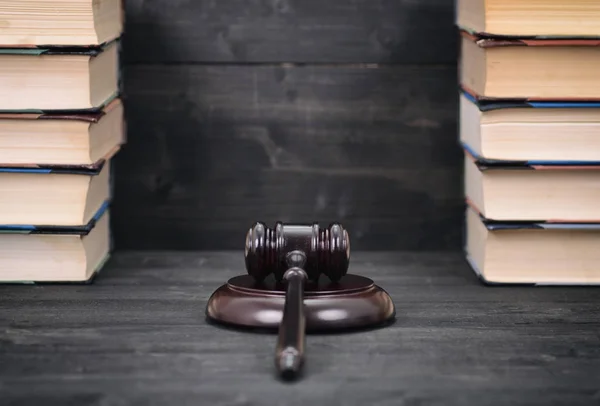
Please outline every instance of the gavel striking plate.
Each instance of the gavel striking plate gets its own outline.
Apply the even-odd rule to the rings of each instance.
[[[257,222],[247,232],[245,247],[245,262],[247,274],[233,277],[212,294],[207,304],[206,315],[209,320],[231,326],[278,330],[278,339],[275,354],[275,366],[280,376],[285,379],[293,379],[298,376],[304,362],[305,332],[332,331],[371,327],[387,323],[395,317],[395,307],[389,295],[369,278],[348,273],[350,254],[350,245],[348,233],[341,224],[335,223],[324,229],[319,228],[319,224],[303,225],[277,223],[274,229],[267,228],[265,223]]]

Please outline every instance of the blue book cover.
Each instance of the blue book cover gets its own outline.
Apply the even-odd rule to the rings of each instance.
[[[103,159],[91,165],[51,165],[53,164],[46,165],[42,164],[22,165],[16,165],[12,166],[3,164],[0,164],[0,174],[5,173],[24,173],[47,174],[60,174],[83,175],[93,176],[98,175],[106,164],[107,159]]]
[[[0,224],[0,233],[19,234],[58,234],[81,235],[87,235],[94,228],[96,224],[108,210],[110,205],[110,201],[106,200],[88,223],[76,226],[39,225],[19,224]]]
[[[600,222],[562,222],[546,220],[537,220],[533,219],[525,221],[518,221],[496,220],[486,218],[470,200],[466,199],[466,206],[477,213],[481,221],[489,231],[516,230],[546,229],[551,230],[551,229],[574,230],[596,230],[600,231]]]
[[[473,159],[478,168],[482,171],[492,169],[514,169],[535,170],[570,169],[568,170],[587,169],[600,169],[600,161],[570,161],[538,160],[507,160],[491,159],[483,157],[476,153],[473,148],[464,142],[459,142],[466,155]]]
[[[465,96],[470,101],[476,105],[482,112],[500,109],[511,108],[536,108],[540,109],[571,108],[600,108],[600,101],[588,101],[580,100],[576,101],[544,100],[512,99],[501,99],[489,98],[478,95],[474,92],[463,85],[459,85],[459,92]]]

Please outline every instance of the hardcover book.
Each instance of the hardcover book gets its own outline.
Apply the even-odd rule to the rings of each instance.
[[[118,55],[119,41],[115,40],[102,46],[90,47],[16,48],[0,48],[0,111],[9,112],[31,112],[36,113],[69,111],[98,111],[119,95],[119,65]]]
[[[487,219],[472,206],[468,206],[466,212],[465,243],[464,247],[466,258],[472,268],[484,283],[493,284],[576,285],[600,284],[600,249],[600,223],[550,223],[542,221],[500,222]]]
[[[73,227],[27,225],[0,225],[0,283],[72,282],[90,282],[95,274],[100,270],[110,256],[112,245],[108,202],[104,202],[93,215],[87,224]]]
[[[95,213],[104,203],[111,198],[111,178],[110,174],[111,158],[118,150],[114,150],[106,157],[91,165],[62,165],[58,166],[46,165],[5,165],[0,168],[0,224],[11,225],[30,225],[79,226],[90,221]]]
[[[600,64],[600,39],[566,39],[552,40],[530,39],[505,39],[487,38],[480,35],[474,35],[461,31],[460,81],[463,88],[480,100],[508,99],[521,102],[525,100],[572,101],[600,101],[600,76],[597,71]]]
[[[524,161],[534,164],[574,163],[578,165],[590,162],[600,162],[600,102],[563,102],[559,103],[524,101],[493,101],[479,100],[466,92],[460,92],[460,140],[464,147],[478,156],[490,160]]]
[[[111,41],[120,36],[124,25],[124,4],[122,0],[71,0],[67,1],[45,0],[2,0],[0,4],[0,13],[2,20],[0,27],[0,47],[12,46],[17,47],[30,47],[56,45],[70,46],[75,45],[85,46],[94,45],[100,45]]]
[[[517,161],[489,160],[478,156],[467,148],[465,149],[464,168],[464,181],[465,197],[483,215],[490,220],[505,221],[527,221],[536,220],[550,222],[600,222],[600,162],[588,162],[581,164],[574,162],[547,163],[541,164],[535,162]]]
[[[560,0],[456,0],[456,23],[461,28],[491,36],[542,38],[563,37],[600,37],[600,3],[596,0],[572,0],[568,1]]]
[[[98,112],[78,113],[0,113],[0,166],[7,165],[27,165],[34,162],[40,165],[62,165],[81,166],[92,165],[106,157],[126,142],[125,123],[123,107],[121,99],[115,99]]]

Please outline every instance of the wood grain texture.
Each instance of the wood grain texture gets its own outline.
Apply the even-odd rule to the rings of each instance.
[[[596,288],[487,287],[480,284],[459,254],[435,252],[419,253],[353,253],[350,271],[370,277],[391,294],[398,311],[397,322],[388,328],[344,335],[308,335],[305,379],[295,384],[283,384],[274,379],[272,360],[276,336],[228,330],[206,324],[203,310],[212,291],[229,278],[244,272],[242,251],[209,253],[121,252],[113,258],[91,286],[0,286],[0,387],[3,405],[75,404],[79,405],[172,404],[250,405],[265,404],[292,405],[472,405],[597,405],[600,395],[597,372],[600,368],[600,297]]]
[[[124,42],[124,59],[134,63],[245,62],[358,63],[455,63],[458,46],[456,30],[454,26],[454,2],[450,0],[252,0],[245,1],[230,0],[127,0]]]
[[[135,66],[126,68],[125,79],[128,144],[116,158],[115,202],[113,208],[113,227],[117,249],[238,249],[242,246],[246,230],[255,221],[331,222],[340,221],[349,229],[355,247],[359,249],[456,249],[460,247],[462,222],[461,155],[456,133],[457,92],[454,83],[456,68],[340,66]]]

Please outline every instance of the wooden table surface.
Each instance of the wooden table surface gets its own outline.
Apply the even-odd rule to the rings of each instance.
[[[0,286],[0,405],[204,405],[465,405],[600,405],[600,291],[595,288],[488,287],[481,285],[458,253],[353,253],[350,271],[371,277],[391,294],[397,307],[397,323],[384,329],[343,335],[307,336],[307,363],[303,380],[292,385],[277,381],[272,373],[275,336],[221,329],[204,322],[204,307],[211,292],[230,277],[244,272],[241,253],[117,253],[91,286]]]

